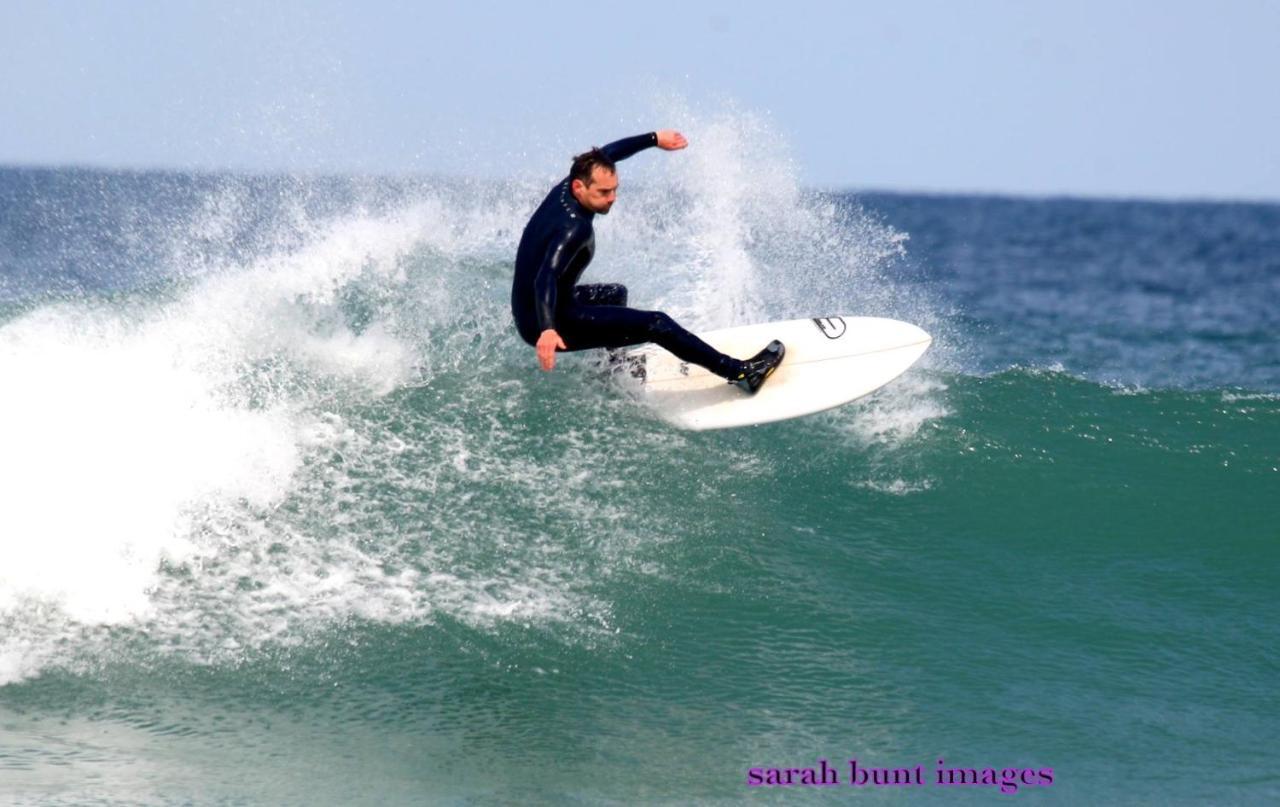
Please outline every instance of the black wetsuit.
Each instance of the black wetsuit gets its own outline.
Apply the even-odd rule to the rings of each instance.
[[[512,294],[512,310],[517,329],[524,340],[534,346],[544,330],[555,329],[569,350],[627,346],[653,341],[685,361],[699,365],[724,378],[740,377],[744,367],[741,361],[721,353],[675,323],[666,313],[627,308],[627,288],[619,284],[575,285],[594,255],[593,213],[580,205],[570,191],[571,179],[565,178],[543,201],[524,230],[517,253]],[[619,140],[601,148],[612,160],[619,161],[657,144],[655,132]]]

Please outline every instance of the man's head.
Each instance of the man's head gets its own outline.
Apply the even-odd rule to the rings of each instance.
[[[607,214],[615,201],[618,184],[615,164],[600,148],[595,148],[575,157],[570,171],[571,191],[578,202],[589,211],[599,214]]]

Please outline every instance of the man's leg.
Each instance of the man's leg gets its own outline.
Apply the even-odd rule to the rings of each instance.
[[[626,306],[628,297],[627,288],[622,284],[587,284],[574,287],[574,301],[576,305],[601,305]],[[614,368],[620,366],[623,357],[619,348],[609,345],[606,349],[609,367]]]
[[[609,349],[610,364],[617,364],[619,357],[614,348],[646,342],[655,342],[685,361],[699,365],[754,394],[783,360],[786,346],[775,340],[754,356],[744,361],[722,354],[677,324],[667,314],[626,308],[627,290],[622,284],[594,284],[574,287],[574,305],[569,306],[561,334],[570,350],[604,347]]]
[[[703,367],[715,374],[730,380],[740,377],[743,372],[743,362],[720,352],[680,326],[663,312],[637,310],[617,305],[589,304],[569,306],[557,313],[558,330],[570,350],[608,347],[612,348],[654,342],[683,360]],[[621,292],[625,300],[625,287]]]
[[[587,284],[574,286],[574,303],[579,306],[601,305],[626,306],[628,297],[627,288],[622,284]]]

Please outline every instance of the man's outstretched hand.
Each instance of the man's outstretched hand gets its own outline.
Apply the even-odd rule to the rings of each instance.
[[[554,329],[547,329],[542,332],[536,344],[537,355],[542,370],[549,371],[553,369],[555,364],[555,351],[557,347],[561,350],[567,350],[565,343]]]
[[[660,130],[656,132],[656,145],[660,148],[666,150],[677,150],[685,148],[688,144],[687,139],[679,132],[675,130]]]

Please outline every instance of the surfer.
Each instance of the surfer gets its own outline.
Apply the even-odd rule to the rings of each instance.
[[[684,361],[699,365],[754,394],[783,359],[785,347],[776,339],[751,359],[741,360],[719,352],[661,312],[627,308],[627,289],[621,284],[576,285],[594,254],[593,217],[607,214],[616,200],[618,182],[616,163],[652,146],[670,151],[686,148],[688,140],[675,130],[661,130],[616,141],[574,157],[569,176],[552,189],[528,222],[518,248],[512,294],[512,309],[517,329],[524,340],[536,348],[541,369],[549,372],[555,365],[555,350],[574,351],[595,348],[617,348],[653,341]]]

